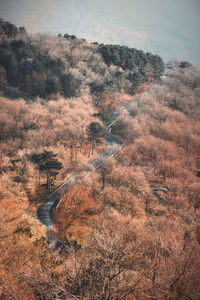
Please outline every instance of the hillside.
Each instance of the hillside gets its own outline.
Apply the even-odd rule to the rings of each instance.
[[[191,299],[198,300],[200,296],[200,266],[199,262],[200,244],[200,151],[200,69],[187,62],[174,61],[164,69],[162,59],[158,56],[135,49],[115,45],[91,44],[84,40],[68,34],[62,36],[38,35],[30,36],[25,29],[1,20],[0,25],[0,197],[1,205],[0,224],[0,299],[123,299],[127,300],[160,299]],[[117,154],[108,159],[87,178],[80,178],[62,194],[62,201],[53,212],[54,226],[49,230],[38,221],[37,210],[55,188],[72,175],[88,167],[88,162],[107,150],[104,127],[112,122],[112,114],[116,110],[120,111],[117,121],[110,127],[110,133],[120,138],[124,146]],[[58,241],[56,250],[48,241],[53,238]]]
[[[84,40],[67,34],[57,37],[42,35],[29,36],[23,27],[18,29],[15,25],[2,21],[0,23],[0,34],[1,38],[0,49],[0,88],[3,89],[5,95],[16,98],[18,97],[33,98],[38,96],[45,98],[55,96],[59,94],[66,97],[73,97],[82,95],[86,93],[98,93],[118,91],[124,91],[134,93],[140,84],[151,79],[159,79],[164,69],[164,65],[162,60],[159,56],[126,47],[122,47],[117,45],[100,45],[96,43],[91,44]]]

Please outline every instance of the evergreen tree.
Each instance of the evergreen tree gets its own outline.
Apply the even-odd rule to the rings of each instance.
[[[104,137],[106,132],[104,128],[105,127],[102,127],[100,123],[96,122],[92,122],[87,128],[86,130],[88,135],[88,138],[91,144],[91,148],[90,150],[92,150],[92,154],[93,154],[95,147],[95,143],[99,143],[103,137]],[[90,151],[89,152],[89,157],[90,155]]]
[[[38,154],[34,153],[30,156],[30,160],[37,165],[39,170],[42,171],[46,171],[47,177],[47,183],[48,191],[52,190],[51,189],[51,176],[54,175],[59,174],[54,170],[59,170],[63,168],[63,166],[61,162],[60,163],[56,157],[58,155],[52,152],[53,151],[48,151],[44,150],[42,153]]]

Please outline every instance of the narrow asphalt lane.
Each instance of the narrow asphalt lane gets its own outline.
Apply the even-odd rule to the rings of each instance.
[[[37,212],[38,217],[41,222],[49,229],[53,226],[54,222],[53,213],[53,209],[58,207],[61,200],[63,196],[63,192],[66,187],[74,184],[83,171],[85,175],[84,178],[90,176],[93,171],[100,167],[103,163],[105,161],[111,157],[116,155],[123,147],[124,145],[118,136],[114,135],[110,132],[112,125],[116,123],[122,111],[129,108],[131,105],[130,103],[129,105],[118,110],[117,110],[111,114],[111,123],[107,126],[105,139],[108,146],[105,152],[105,150],[92,160],[88,164],[88,165],[82,172],[76,173],[68,179],[61,184],[56,190],[51,193],[43,204],[39,208]]]

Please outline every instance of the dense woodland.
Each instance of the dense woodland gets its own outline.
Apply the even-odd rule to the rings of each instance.
[[[200,69],[187,62],[173,61],[165,70],[161,57],[138,50],[115,45],[90,44],[85,40],[66,34],[62,36],[39,35],[30,36],[25,29],[1,20],[0,25],[0,204],[0,299],[103,299],[135,299],[198,300],[200,296],[200,197],[200,102]],[[59,238],[59,247],[56,251],[47,242],[47,230],[37,218],[37,209],[54,188],[77,171],[85,168],[91,159],[106,149],[105,126],[110,123],[111,112],[127,105],[128,109],[122,111],[117,122],[111,127],[111,132],[119,137],[125,145],[117,155],[107,160],[87,178],[79,180],[65,192],[58,208],[54,211],[55,225],[48,234]]]
[[[98,93],[118,91],[125,91],[130,93],[134,93],[140,84],[151,79],[158,79],[164,70],[164,65],[162,60],[159,56],[126,47],[115,45],[100,45],[96,43],[90,44],[86,41],[67,34],[63,37],[59,34],[59,38],[45,35],[39,35],[32,37],[28,36],[24,28],[16,28],[16,26],[2,20],[0,22],[0,36],[2,37],[0,43],[0,86],[4,91],[5,95],[16,98],[21,97],[29,99],[37,96],[45,98],[55,96],[58,94],[68,97],[80,96],[86,92]]]

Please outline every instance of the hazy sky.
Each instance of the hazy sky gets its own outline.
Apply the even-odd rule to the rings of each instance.
[[[200,0],[0,0],[0,17],[19,26],[24,25],[29,33],[44,32],[56,34],[63,33],[75,34],[79,37],[92,41],[125,45],[158,54],[166,61],[175,58],[182,60],[188,60],[195,64],[200,65]]]

